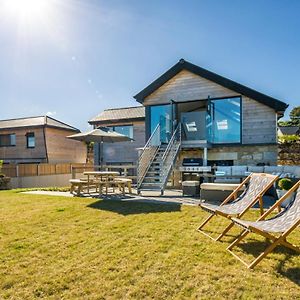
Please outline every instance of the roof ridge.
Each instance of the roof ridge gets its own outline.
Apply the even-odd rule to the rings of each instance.
[[[54,118],[50,116],[47,115],[45,116],[47,121],[48,117],[49,118],[55,121],[67,126],[76,130],[80,130],[79,129],[66,123]],[[46,124],[47,126],[47,122],[46,120]]]
[[[38,115],[40,116],[25,117],[14,118],[6,119],[1,119],[0,122],[4,121],[8,121],[21,120],[28,119],[41,118],[47,116],[45,115]]]
[[[127,107],[113,108],[104,109],[103,111],[107,111],[118,110],[127,109],[140,108],[144,108],[144,106],[140,105],[138,106],[131,106]]]

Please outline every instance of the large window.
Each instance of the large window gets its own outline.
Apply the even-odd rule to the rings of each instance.
[[[35,136],[33,132],[28,133],[26,134],[27,144],[27,148],[35,148]]]
[[[4,147],[15,146],[16,144],[16,135],[14,134],[2,134],[4,135],[0,135],[0,147]]]
[[[131,125],[126,125],[124,126],[112,126],[108,128],[111,130],[117,132],[130,138],[133,139],[133,126]]]
[[[210,141],[215,144],[230,143],[241,143],[241,99],[238,97],[232,98],[211,100],[209,112],[209,131]]]

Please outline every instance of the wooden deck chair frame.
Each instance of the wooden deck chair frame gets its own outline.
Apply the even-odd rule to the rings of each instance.
[[[260,175],[260,174],[267,177],[273,177],[273,180],[256,196],[253,200],[240,214],[234,216],[238,217],[236,218],[241,218],[246,212],[258,202],[259,202],[260,212],[262,216],[264,212],[263,205],[263,198],[262,200],[263,195],[267,192],[278,178],[278,176],[276,176],[264,173],[252,173],[246,178],[242,182],[242,183],[219,205],[222,206],[228,203],[232,200],[233,200],[237,199],[238,195],[238,191],[247,183],[248,183],[253,175]],[[215,213],[211,213],[211,215],[207,218],[201,224],[198,228],[198,231],[215,241],[220,241],[233,226],[235,224],[231,222],[217,238],[213,238],[213,237],[201,229],[215,216],[222,216],[230,220],[233,215],[229,215],[218,211],[213,212]]]
[[[263,259],[271,252],[273,251],[276,246],[282,245],[299,253],[300,253],[300,248],[292,244],[286,240],[289,234],[294,230],[300,225],[300,219],[293,224],[284,232],[277,237],[276,236],[261,230],[253,226],[248,226],[250,227],[246,229],[226,248],[230,253],[241,262],[249,269],[253,268]],[[232,251],[232,248],[241,242],[250,232],[252,232],[261,235],[272,242],[257,258],[255,258],[252,262],[248,263],[246,262],[240,257]],[[300,187],[300,181],[299,181],[282,197],[268,210],[260,217],[257,221],[265,220],[267,216],[271,214],[277,207],[280,211],[280,206],[282,202],[286,199],[295,191]],[[235,224],[234,222],[231,223]]]

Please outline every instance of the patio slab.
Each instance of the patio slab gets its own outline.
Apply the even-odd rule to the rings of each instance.
[[[176,203],[177,204],[190,205],[197,206],[200,202],[200,198],[183,197],[181,190],[166,190],[164,195],[162,196],[157,192],[148,191],[144,191],[141,195],[137,195],[136,190],[133,190],[133,194],[128,194],[124,195],[120,194],[110,194],[101,196],[101,199],[113,201],[135,201],[162,204],[172,204]],[[50,191],[29,191],[22,193],[29,194],[40,195],[57,196],[70,197],[74,197],[74,195],[68,192]],[[90,198],[99,198],[98,194],[94,193],[89,194],[83,194],[83,197]]]

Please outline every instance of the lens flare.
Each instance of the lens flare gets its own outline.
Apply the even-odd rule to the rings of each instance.
[[[48,16],[50,12],[51,6],[51,0],[2,0],[2,4],[3,4],[2,8],[5,13],[11,16],[27,22],[34,22],[35,20],[42,19]]]

